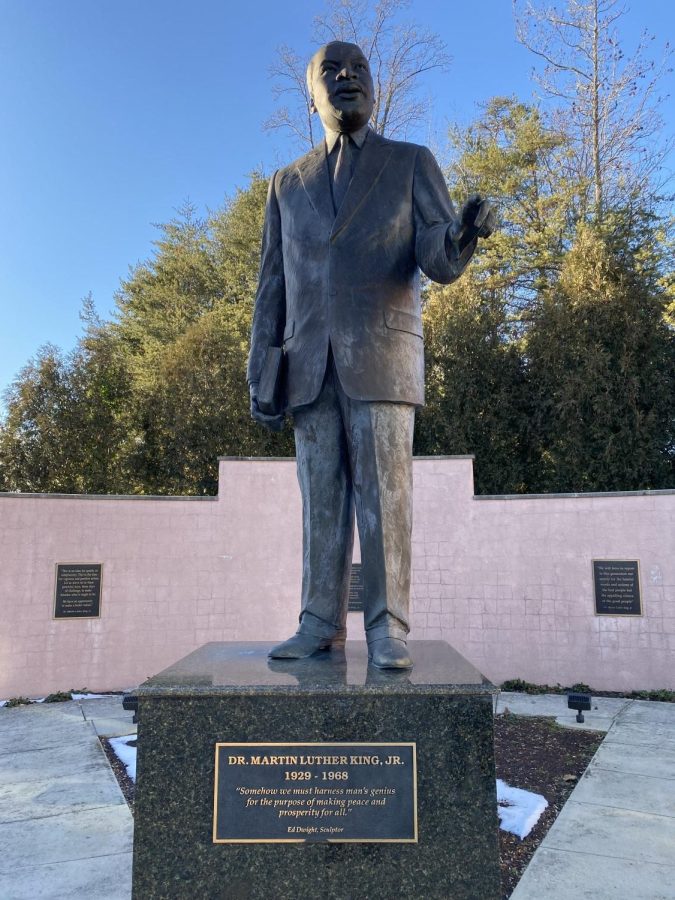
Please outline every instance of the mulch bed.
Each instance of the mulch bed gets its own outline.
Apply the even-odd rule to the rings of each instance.
[[[577,730],[558,726],[553,719],[512,715],[507,712],[495,717],[495,751],[497,776],[512,786],[535,792],[544,796],[549,804],[530,834],[522,841],[514,835],[500,830],[500,856],[503,900],[507,900],[516,886],[532,856],[556,818],[604,737],[602,733]]]
[[[542,794],[549,804],[531,833],[523,840],[507,832],[499,831],[502,886],[502,900],[509,898],[536,849],[553,823],[604,737],[602,733],[577,730],[557,726],[553,719],[512,715],[507,712],[495,717],[495,741],[496,775],[511,786]],[[101,738],[101,743],[126,800],[133,814],[135,785],[105,738]]]
[[[133,816],[134,810],[135,783],[127,774],[125,766],[119,759],[113,750],[106,738],[100,737],[100,741],[109,763],[118,782],[123,794]],[[135,742],[129,745],[134,746]]]

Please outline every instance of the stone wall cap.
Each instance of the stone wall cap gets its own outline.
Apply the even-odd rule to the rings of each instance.
[[[413,460],[428,461],[458,460],[475,460],[475,454],[459,454],[457,455],[414,455]]]
[[[546,493],[527,494],[483,495],[474,495],[473,500],[521,500],[544,499],[583,499],[621,497],[675,495],[675,489],[661,489],[657,490],[619,491],[597,492]]]
[[[246,456],[220,456],[216,459],[219,461],[246,462],[291,462],[295,463],[297,457],[293,456],[282,457]]]
[[[141,494],[121,495],[117,494],[53,493],[34,493],[17,491],[15,492],[0,492],[0,498],[15,498],[31,499],[41,498],[87,500],[119,500],[144,501],[148,500],[161,501],[218,501],[218,495],[153,495]]]
[[[296,456],[284,457],[273,457],[231,456],[220,456],[217,461],[250,462],[276,462],[280,461],[287,462],[295,462]],[[456,460],[475,460],[475,455],[471,454],[463,455],[415,455],[412,460],[429,461]]]

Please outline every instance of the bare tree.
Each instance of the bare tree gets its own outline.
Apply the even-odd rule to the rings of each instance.
[[[263,125],[267,130],[286,129],[294,135],[296,142],[305,149],[313,147],[315,143],[314,121],[310,106],[310,95],[306,80],[306,63],[297,52],[287,45],[283,45],[277,49],[277,60],[270,72],[274,79],[272,89],[276,101],[283,103]]]
[[[375,88],[375,104],[370,125],[379,133],[390,136],[404,136],[423,121],[429,105],[419,93],[420,76],[432,69],[447,69],[451,61],[444,42],[430,30],[413,24],[397,22],[399,14],[409,6],[409,0],[379,0],[373,5],[372,0],[329,0],[327,13],[315,18],[313,39],[316,46],[337,39],[358,44],[369,60]],[[278,59],[271,71],[275,98],[283,104],[265,124],[266,129],[289,129],[304,148],[315,146],[316,131],[310,110],[310,97],[305,77],[306,63],[297,52],[286,45],[278,50]]]
[[[588,184],[594,217],[600,222],[608,205],[626,205],[645,196],[655,185],[655,179],[673,143],[662,139],[662,121],[658,110],[666,98],[658,94],[671,52],[667,44],[662,62],[658,64],[648,58],[647,49],[654,39],[644,31],[632,56],[625,56],[618,35],[617,23],[627,10],[616,0],[559,0],[546,4],[538,0],[513,0],[518,41],[544,61],[544,68],[534,75],[546,96],[558,104],[557,120],[574,139],[574,176]]]

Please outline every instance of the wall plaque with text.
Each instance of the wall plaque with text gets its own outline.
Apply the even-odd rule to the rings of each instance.
[[[593,566],[595,609],[596,615],[621,616],[642,616],[639,572],[639,564],[637,560],[593,560]]]
[[[364,606],[364,602],[363,598],[364,592],[364,586],[362,572],[362,565],[359,563],[352,563],[348,602],[348,612],[363,612]]]
[[[409,843],[417,841],[416,749],[415,743],[270,743],[216,743],[213,842],[220,843],[334,842],[394,842]]]
[[[95,618],[100,616],[101,596],[101,579],[102,565],[89,563],[75,564],[56,564],[56,576],[54,618],[59,619],[84,618]]]

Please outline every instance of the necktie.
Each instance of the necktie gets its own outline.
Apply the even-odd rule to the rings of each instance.
[[[336,213],[338,211],[343,201],[351,180],[352,174],[352,161],[351,142],[348,134],[341,133],[339,138],[340,146],[335,168],[333,186],[333,196]]]

